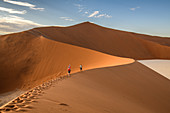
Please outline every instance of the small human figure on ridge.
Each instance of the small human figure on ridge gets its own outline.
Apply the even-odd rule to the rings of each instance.
[[[68,76],[70,76],[71,70],[71,65],[69,65],[68,68]]]
[[[80,71],[82,71],[82,63],[80,66]]]

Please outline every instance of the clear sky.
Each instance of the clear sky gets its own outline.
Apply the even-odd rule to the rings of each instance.
[[[4,34],[21,31],[29,29],[34,27],[41,26],[67,26],[72,25],[86,21],[90,21],[103,26],[115,29],[140,33],[153,35],[170,37],[170,0],[0,0],[0,34]]]

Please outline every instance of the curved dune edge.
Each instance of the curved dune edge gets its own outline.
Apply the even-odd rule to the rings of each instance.
[[[2,73],[1,78],[7,78],[5,79],[0,79],[0,89],[1,87],[0,93],[1,93],[13,90],[16,88],[22,89],[23,90],[27,90],[32,88],[44,82],[57,77],[59,76],[66,75],[67,73],[67,68],[70,63],[72,69],[72,73],[78,72],[79,70],[79,65],[82,64],[84,70],[95,68],[97,68],[118,65],[122,65],[134,62],[134,60],[132,59],[113,56],[102,53],[88,49],[67,44],[66,44],[48,39],[43,37],[36,36],[26,32],[25,32],[17,34],[15,37],[8,37],[8,36],[1,38],[1,40],[2,44],[0,48],[0,52],[4,55],[2,58],[6,58],[0,60],[0,72]],[[8,62],[6,59],[9,59]]]
[[[125,58],[118,57],[105,54],[95,51],[89,49],[85,49],[80,47],[74,46],[67,44],[50,40],[43,37],[40,37],[39,40],[41,40],[41,44],[40,46],[39,53],[42,58],[42,59],[36,66],[33,73],[32,72],[33,77],[37,77],[34,79],[39,80],[36,82],[39,82],[41,78],[43,82],[53,78],[52,77],[67,75],[67,68],[70,63],[71,67],[71,73],[74,73],[79,72],[79,65],[82,64],[83,66],[83,70],[86,70],[96,68],[100,68],[104,67],[122,65],[132,63],[135,61],[133,59]]]
[[[133,62],[135,63],[125,65],[109,67],[95,69],[84,71],[85,72],[76,73],[70,78],[65,79],[61,81],[64,78],[57,79],[58,83],[56,85],[55,81],[48,82],[48,83],[29,91],[12,102],[8,104],[4,110],[9,109],[14,112],[43,113],[51,112],[60,113],[68,113],[66,112],[75,113],[106,113],[110,112],[123,113],[166,113],[170,111],[169,105],[170,97],[169,99],[170,91],[170,84],[169,80],[147,67],[137,62]],[[49,89],[47,87],[49,86],[54,86]]]

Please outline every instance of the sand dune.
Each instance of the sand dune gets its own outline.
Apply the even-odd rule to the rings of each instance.
[[[84,69],[88,69],[109,66],[116,65],[125,64],[133,62],[133,60],[131,59],[121,58],[108,55],[91,50],[62,43],[51,40],[48,39],[41,36],[36,36],[27,32],[23,32],[21,33],[16,33],[18,34],[4,36],[0,38],[1,43],[0,48],[0,52],[1,56],[0,61],[0,74],[1,72],[0,81],[0,93],[1,93],[13,90],[17,88],[24,89],[29,89],[43,82],[55,77],[67,74],[67,68],[70,63],[72,67],[72,73],[78,71],[79,69],[79,65],[83,63]]]
[[[57,112],[64,113],[68,111],[74,113],[96,113],[112,112],[121,113],[166,113],[170,111],[169,106],[170,84],[169,80],[141,64],[137,62],[133,63],[135,61],[129,58],[140,59],[152,59],[156,58],[165,59],[170,59],[170,46],[169,39],[165,38],[150,36],[115,30],[103,27],[87,22],[68,27],[47,27],[37,28],[26,31],[23,32],[0,36],[0,93],[2,93],[18,89],[24,90],[28,90],[38,85],[43,84],[22,95],[7,105],[5,109],[0,109],[4,112],[12,110],[23,112],[27,111],[30,112]],[[45,92],[44,96],[42,96],[43,90],[52,85],[54,79],[58,81],[58,77],[61,81],[67,73],[67,68],[70,63],[71,65],[72,73],[79,72],[79,65],[83,63],[83,70],[89,70],[79,73],[73,75],[76,75],[61,82]],[[40,98],[38,103],[35,99]],[[52,80],[46,84],[45,82],[49,80]],[[124,57],[130,57],[128,58],[122,58]],[[109,67],[111,66],[117,66],[115,67]]]
[[[28,32],[33,33],[37,35],[43,35],[44,37],[52,39],[57,41],[75,45],[82,47],[91,49],[105,53],[109,54],[123,57],[127,57],[135,59],[151,59],[155,58],[160,59],[170,59],[170,48],[168,45],[170,45],[170,39],[168,38],[157,37],[139,34],[128,32],[111,29],[100,26],[97,25],[89,22],[84,22],[86,23],[83,23],[68,27],[46,27],[36,28]],[[155,47],[156,49],[158,51],[155,51]]]
[[[68,113],[66,112],[73,113],[168,113],[170,110],[169,105],[170,99],[169,94],[170,96],[170,81],[164,77],[153,71],[138,62],[134,62],[136,63],[121,66],[109,67],[97,69],[90,70],[74,74],[74,76],[58,82],[58,84],[53,84],[52,88],[42,91],[45,93],[37,97],[40,99],[32,99],[36,101],[29,104],[22,103],[23,106],[15,110],[18,111],[26,111],[29,113],[45,113],[49,112],[54,113]],[[13,105],[16,106],[15,102]]]

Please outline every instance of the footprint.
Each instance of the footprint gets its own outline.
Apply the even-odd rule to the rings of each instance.
[[[0,110],[1,111],[3,111],[5,109],[3,108],[1,109]]]
[[[13,110],[9,108],[5,108],[4,112],[5,111],[11,111]]]
[[[38,103],[38,101],[34,100],[33,100],[30,102]]]
[[[29,100],[31,101],[27,101],[22,104],[25,104],[26,105],[31,103],[33,101]]]
[[[19,108],[16,106],[12,109],[15,111]]]
[[[16,106],[13,104],[9,104],[4,107],[13,108]]]
[[[29,96],[25,95],[22,95],[21,98],[27,98]]]
[[[34,107],[28,105],[23,108],[33,109]]]
[[[24,100],[19,97],[12,102],[14,103],[22,103]]]
[[[15,106],[5,106],[4,110],[2,111],[14,111],[18,109],[18,107],[14,105]]]
[[[28,110],[24,108],[19,108],[21,109],[17,109],[16,112],[27,112]]]
[[[63,103],[58,104],[64,106],[68,106],[70,105]]]
[[[20,108],[25,106],[25,104],[16,104],[16,106]]]

